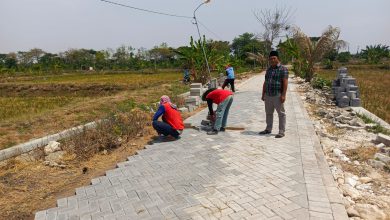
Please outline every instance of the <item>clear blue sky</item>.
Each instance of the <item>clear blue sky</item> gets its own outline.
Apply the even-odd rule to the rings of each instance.
[[[181,19],[146,13],[108,4],[97,0],[0,0],[0,53],[6,53],[16,51],[24,51],[37,47],[49,52],[57,52],[64,51],[70,48],[86,48],[99,49],[115,48],[121,45],[130,45],[136,48],[143,47],[148,49],[165,42],[174,47],[188,44],[190,35],[197,36],[196,28],[189,19]],[[202,23],[214,32],[213,34],[200,25],[202,34],[211,39],[231,41],[235,37],[245,32],[260,33],[262,29],[253,15],[253,10],[272,9],[276,6],[290,7],[295,12],[292,21],[310,36],[319,36],[328,25],[336,26],[341,28],[341,39],[349,42],[351,52],[355,52],[358,47],[374,44],[383,44],[390,45],[390,0],[267,0],[212,0],[209,4],[202,6],[198,11],[197,16]],[[162,12],[192,16],[193,10],[203,1],[199,0],[111,0],[121,3]]]

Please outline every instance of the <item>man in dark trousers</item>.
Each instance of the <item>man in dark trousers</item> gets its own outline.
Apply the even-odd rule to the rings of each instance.
[[[267,125],[264,131],[259,132],[260,135],[269,134],[271,133],[273,124],[273,115],[275,109],[278,113],[279,121],[279,133],[274,138],[281,138],[285,136],[286,118],[284,103],[286,99],[286,95],[288,82],[288,69],[280,64],[278,52],[276,51],[271,51],[269,55],[269,61],[270,67],[267,69],[263,86],[262,95],[262,99],[265,103],[266,119],[266,123]]]
[[[208,135],[214,135],[218,134],[219,131],[225,131],[226,126],[227,122],[227,119],[231,105],[233,101],[233,94],[232,92],[227,90],[219,89],[211,88],[213,89],[208,89],[202,96],[202,100],[207,102],[209,110],[209,114],[213,121],[215,121],[214,126],[212,131],[207,132]],[[218,106],[216,111],[214,115],[213,107],[213,103],[217,104]]]
[[[233,67],[229,64],[227,65],[226,65],[225,69],[227,78],[225,80],[222,86],[222,90],[223,89],[229,84],[230,84],[230,89],[231,87],[232,92],[235,92],[235,88],[234,84],[235,76]]]
[[[159,135],[161,134],[165,136],[169,136],[169,135],[176,139],[179,139],[184,127],[183,121],[180,113],[177,109],[176,105],[172,104],[168,96],[165,95],[161,97],[160,101],[160,105],[158,109],[153,118],[153,124],[152,122],[153,127],[157,132]],[[158,121],[158,117],[162,116],[162,121]]]

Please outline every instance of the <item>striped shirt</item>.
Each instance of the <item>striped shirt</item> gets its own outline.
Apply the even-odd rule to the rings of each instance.
[[[265,77],[265,94],[268,96],[276,96],[281,94],[282,92],[283,79],[288,79],[288,69],[279,63],[275,68],[271,66],[267,69]]]

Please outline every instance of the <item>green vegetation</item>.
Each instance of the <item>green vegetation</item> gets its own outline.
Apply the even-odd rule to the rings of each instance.
[[[358,114],[358,117],[362,119],[366,124],[375,124],[375,126],[371,128],[367,129],[370,131],[377,134],[378,133],[382,133],[388,135],[390,134],[390,131],[382,126],[377,122],[373,120],[365,115]]]
[[[390,57],[390,53],[389,46],[378,44],[380,45],[374,45],[366,46],[366,49],[363,49],[360,55],[361,57],[365,59],[367,63],[372,64],[378,64],[381,60],[381,59]]]
[[[311,82],[311,83],[313,87],[313,88],[322,89],[326,87],[330,88],[331,86],[331,82],[330,80],[319,77],[315,77]]]
[[[302,77],[306,79],[306,81],[311,81],[315,74],[315,64],[322,61],[326,54],[327,54],[336,48],[342,48],[346,46],[346,42],[339,40],[340,29],[336,27],[329,26],[322,34],[320,37],[309,37],[298,28],[294,29],[293,31],[292,37],[288,39],[284,42],[279,45],[279,48],[290,57],[294,59],[293,64],[293,70],[297,75]]]

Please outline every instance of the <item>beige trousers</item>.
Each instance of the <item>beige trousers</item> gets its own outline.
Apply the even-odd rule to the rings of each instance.
[[[274,110],[276,110],[278,114],[279,120],[279,134],[283,134],[285,133],[286,121],[286,115],[284,105],[284,103],[281,103],[280,99],[280,95],[274,96],[269,96],[265,95],[265,103],[266,119],[266,123],[267,125],[266,130],[271,132],[272,131],[273,123],[273,118]]]

